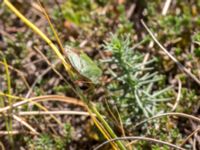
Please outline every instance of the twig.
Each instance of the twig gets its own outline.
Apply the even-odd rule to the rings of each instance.
[[[131,136],[129,137],[120,137],[108,140],[101,144],[95,148],[94,149],[94,150],[98,150],[99,149],[105,145],[111,142],[119,140],[142,140],[151,142],[158,143],[160,144],[169,146],[169,147],[181,150],[185,150],[186,149],[177,146],[173,144],[163,141],[147,137],[139,137],[135,136]]]
[[[167,50],[167,49],[164,48],[161,44],[156,38],[152,32],[147,26],[142,19],[141,22],[150,35],[157,44],[170,58],[177,64],[181,71],[182,70],[184,72],[200,85],[200,80],[194,75],[186,68],[185,69],[185,65],[184,67],[180,62],[179,63],[177,59],[170,54]]]

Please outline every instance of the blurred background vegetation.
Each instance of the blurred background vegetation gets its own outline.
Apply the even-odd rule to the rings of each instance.
[[[170,112],[186,113],[198,117],[200,110],[200,95],[199,84],[179,69],[176,63],[168,57],[152,39],[141,23],[142,18],[163,46],[186,68],[200,80],[200,0],[117,0],[54,0],[50,1],[42,0],[44,5],[63,45],[69,46],[77,53],[84,52],[102,69],[103,73],[98,84],[90,86],[81,79],[75,83],[84,91],[84,95],[91,101],[95,103],[98,109],[112,128],[118,137],[129,136],[144,136],[162,140],[182,147],[186,149],[200,149],[200,137],[198,133],[199,124],[191,119],[166,116],[148,121],[138,126],[134,126],[139,122],[159,114]],[[78,97],[63,78],[69,81],[69,76],[51,49],[14,14],[1,1],[0,9],[0,92],[28,98],[45,95],[61,95],[76,98]],[[92,149],[102,143],[105,139],[89,116],[81,115],[55,115],[63,127],[48,115],[24,115],[20,112],[41,110],[36,106],[28,104],[17,108],[14,112],[37,131],[40,135],[28,133],[25,127],[16,121],[10,121],[2,112],[0,120],[0,147],[7,149],[32,149],[37,150]],[[14,0],[10,2],[23,14],[40,29],[56,44],[56,39],[37,1]],[[82,106],[52,101],[41,103],[45,108],[52,111],[60,110],[87,111]],[[129,149],[140,150],[169,150],[169,147],[142,141],[129,142]],[[40,50],[63,77],[57,76],[38,50]],[[9,104],[9,98],[0,95],[1,108]],[[10,122],[14,134],[6,133]],[[108,143],[103,149],[113,149]],[[195,130],[195,134],[187,138]],[[6,66],[10,70],[6,72]],[[167,10],[168,1],[169,5]]]

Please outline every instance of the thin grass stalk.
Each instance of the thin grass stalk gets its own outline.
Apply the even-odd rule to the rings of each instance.
[[[44,4],[40,1],[42,0],[38,0],[38,2],[41,8],[42,9],[45,16],[50,26],[50,28],[51,28],[56,39],[60,48],[61,49],[63,54],[65,54],[65,51],[60,40],[56,31],[53,26],[53,24],[52,24],[50,19],[47,13],[47,11],[44,6]]]
[[[89,112],[91,117],[95,124],[96,126],[97,124],[98,130],[99,128],[102,134],[103,134],[105,138],[108,138],[109,136],[109,140],[112,138],[117,137],[116,135],[109,125],[106,121],[98,111],[94,105],[90,102],[89,103],[83,93],[79,87],[76,87],[77,93],[80,95],[78,95],[82,101],[83,100],[87,105],[87,107],[86,107],[88,111]],[[116,143],[118,146],[120,150],[126,150],[126,149],[122,142],[120,141],[116,141]],[[93,112],[99,120],[99,121],[96,121],[96,117],[95,119],[93,115],[92,116]],[[100,120],[101,124],[98,124],[98,123]],[[103,126],[103,128],[100,127]],[[105,132],[104,130],[105,127]]]
[[[3,57],[3,60],[5,68],[6,75],[7,85],[7,92],[10,96],[11,94],[11,82],[10,75],[6,59]],[[6,127],[6,129],[10,132],[12,132],[12,118],[8,116],[9,117],[5,117]],[[13,144],[14,142],[13,137],[10,133],[9,136],[9,140],[11,144],[13,150],[14,146]],[[12,98],[10,97],[8,97],[8,102],[9,106],[12,106]],[[8,114],[11,114],[12,116],[12,107],[9,112],[8,110]]]
[[[101,123],[92,115],[89,115],[93,118],[92,119],[94,122],[96,126],[107,140],[111,139],[110,135],[108,133]],[[111,146],[112,146],[114,150],[118,150],[117,149],[116,145],[112,142],[111,141]],[[93,113],[89,110],[89,109],[88,107],[89,112],[88,110],[88,112],[91,114]]]
[[[9,69],[15,72],[20,76],[24,83],[27,88],[29,89],[30,87],[27,81],[24,76],[24,73],[17,69],[12,66],[11,66],[8,64],[7,64]],[[0,65],[4,65],[4,62],[2,61],[0,61]]]
[[[95,113],[97,117],[102,123],[111,136],[113,138],[117,138],[117,136],[116,135],[110,127],[109,125],[98,111],[96,108],[93,104],[91,104],[91,108],[94,113]],[[123,142],[117,141],[116,141],[117,144],[121,150],[126,150],[125,146],[123,146],[125,145],[121,143]]]
[[[106,141],[95,148],[94,150],[98,150],[108,143],[113,141],[122,140],[138,140],[152,142],[157,143],[162,145],[166,145],[172,149],[183,150],[187,150],[185,149],[170,143],[163,141],[147,137],[130,136],[129,136],[125,137],[120,137],[113,139],[112,139],[108,141]]]

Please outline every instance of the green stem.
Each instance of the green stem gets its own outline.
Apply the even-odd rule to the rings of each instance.
[[[7,62],[5,58],[3,56],[3,60],[5,68],[6,75],[7,85],[7,92],[10,96],[11,92],[11,82],[10,75]],[[11,115],[7,117],[5,117],[6,126],[6,129],[10,132],[12,132],[12,108],[8,113]],[[11,144],[12,148],[13,150],[14,148],[13,142],[14,143],[12,134],[9,134],[9,140]],[[12,106],[12,98],[10,97],[9,96],[8,101],[9,106]],[[5,104],[3,103],[2,103],[3,105]]]
[[[104,126],[111,136],[113,138],[117,138],[116,134],[115,134],[109,125],[98,111],[94,105],[92,104],[91,103],[90,107],[94,113],[95,113],[97,117],[101,122]],[[125,145],[124,147],[124,143],[123,145],[121,141],[116,141],[116,143],[121,150],[126,150]]]

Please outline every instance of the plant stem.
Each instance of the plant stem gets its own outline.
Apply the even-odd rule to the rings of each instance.
[[[91,108],[93,112],[97,115],[97,117],[102,123],[107,130],[111,136],[113,138],[117,138],[117,136],[116,135],[110,127],[109,125],[98,111],[94,105],[92,103],[90,107]],[[116,143],[121,150],[126,150],[125,146],[123,145],[121,141],[116,141]]]
[[[5,68],[6,75],[7,85],[7,92],[10,96],[11,92],[11,83],[10,74],[8,69],[8,65],[6,60],[7,59],[3,57],[4,64]],[[5,117],[6,126],[6,129],[10,132],[12,132],[12,109],[7,113],[11,116]],[[14,149],[14,142],[12,134],[9,134],[9,139],[12,149]],[[10,97],[9,96],[8,101],[9,106],[12,106],[12,98]]]

